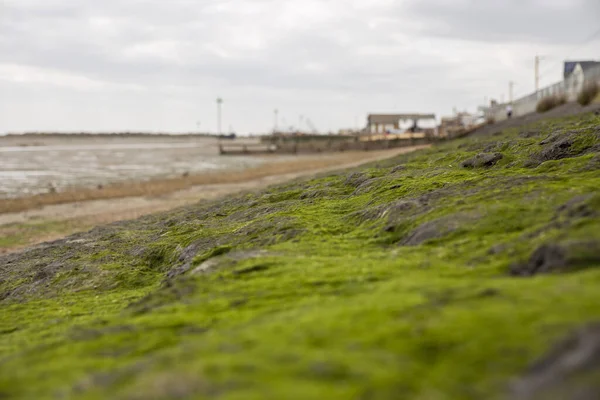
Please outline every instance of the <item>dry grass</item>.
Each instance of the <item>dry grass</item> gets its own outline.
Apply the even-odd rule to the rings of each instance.
[[[537,105],[536,110],[539,113],[543,113],[548,111],[559,106],[567,103],[567,99],[565,95],[555,95],[542,98]]]
[[[371,158],[376,158],[377,152],[350,152],[328,156],[318,159],[312,158],[300,158],[293,160],[274,162],[268,162],[259,166],[239,171],[227,171],[165,179],[159,179],[148,181],[137,181],[118,183],[106,186],[100,189],[92,188],[75,188],[61,192],[41,194],[23,198],[11,199],[0,199],[0,214],[19,212],[52,205],[86,201],[142,196],[149,197],[161,196],[198,185],[242,183],[271,176],[317,170]]]
[[[591,82],[593,83],[586,85],[578,96],[577,100],[580,105],[585,106],[591,104],[597,97],[600,91],[599,85],[595,82]]]

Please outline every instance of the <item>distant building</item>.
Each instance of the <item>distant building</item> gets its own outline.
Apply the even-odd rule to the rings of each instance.
[[[562,92],[568,99],[573,100],[581,91],[585,85],[593,82],[600,83],[600,61],[565,61],[564,66],[564,81]]]
[[[408,121],[412,122],[411,128],[414,129],[418,128],[418,122],[421,120],[431,120],[435,121],[435,114],[370,114],[368,117],[367,133],[377,134],[378,133],[395,132],[399,131],[403,122]]]
[[[355,129],[349,128],[345,128],[347,129],[339,129],[337,134],[340,135],[356,135],[359,131]]]
[[[600,68],[600,61],[565,61],[564,64],[563,78],[566,80],[573,74],[581,73],[585,74],[587,71],[595,69]]]
[[[474,127],[481,122],[479,116],[475,115],[465,112],[457,112],[454,116],[442,117],[441,122],[439,129],[442,136],[452,137],[459,133]]]

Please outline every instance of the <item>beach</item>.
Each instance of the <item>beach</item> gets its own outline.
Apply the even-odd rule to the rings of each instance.
[[[241,170],[264,163],[265,158],[247,157],[225,158],[218,155],[219,139],[192,135],[87,135],[83,134],[73,135],[16,135],[0,137],[0,198],[13,198],[48,193],[61,192],[76,187],[96,188],[120,182],[143,181],[160,178],[171,178],[215,171],[232,170]]]
[[[242,191],[251,191],[312,174],[351,167],[391,157],[423,147],[418,147],[371,152],[352,152],[302,156],[220,157],[218,153],[218,139],[187,136],[82,136],[55,135],[46,137],[0,137],[0,173],[3,190],[0,197],[0,253],[12,252],[43,242],[58,239],[70,234],[87,230],[97,225],[135,218],[148,214],[216,198]]]

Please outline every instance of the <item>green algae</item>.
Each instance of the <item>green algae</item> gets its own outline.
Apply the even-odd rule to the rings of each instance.
[[[588,115],[549,121],[487,137],[473,137],[355,169],[288,184],[108,226],[0,260],[0,398],[165,399],[169,398],[278,399],[336,398],[389,399],[462,399],[505,398],[512,378],[521,374],[529,364],[573,328],[600,319],[600,258],[600,173],[587,167],[600,149],[600,118]],[[535,250],[548,245],[563,249],[568,265],[530,278],[511,277],[511,267],[527,264]],[[504,157],[491,167],[463,168],[460,163],[482,152],[500,152]],[[554,152],[541,142],[558,132],[557,139],[570,137],[568,152]],[[209,260],[228,260],[203,274],[192,274],[193,268]],[[539,154],[556,155],[556,159],[539,160]]]

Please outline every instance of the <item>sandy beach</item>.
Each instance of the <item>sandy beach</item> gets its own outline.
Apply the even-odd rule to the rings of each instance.
[[[96,225],[136,218],[143,215],[170,209],[204,200],[210,200],[241,191],[255,190],[297,178],[334,170],[354,167],[366,163],[392,157],[398,154],[409,152],[426,146],[371,152],[336,153],[321,156],[317,159],[313,157],[277,160],[270,160],[259,166],[242,170],[236,169],[226,172],[190,176],[183,180],[179,178],[165,179],[138,184],[139,191],[145,195],[126,195],[137,192],[132,185],[117,185],[116,189],[107,188],[109,194],[105,195],[101,191],[84,188],[71,190],[66,193],[49,194],[18,199],[0,199],[0,207],[3,211],[0,215],[0,253],[14,252],[32,245],[61,238],[70,234],[90,229]],[[84,199],[77,201],[67,201],[78,198]],[[14,212],[9,211],[12,207],[16,207]]]

